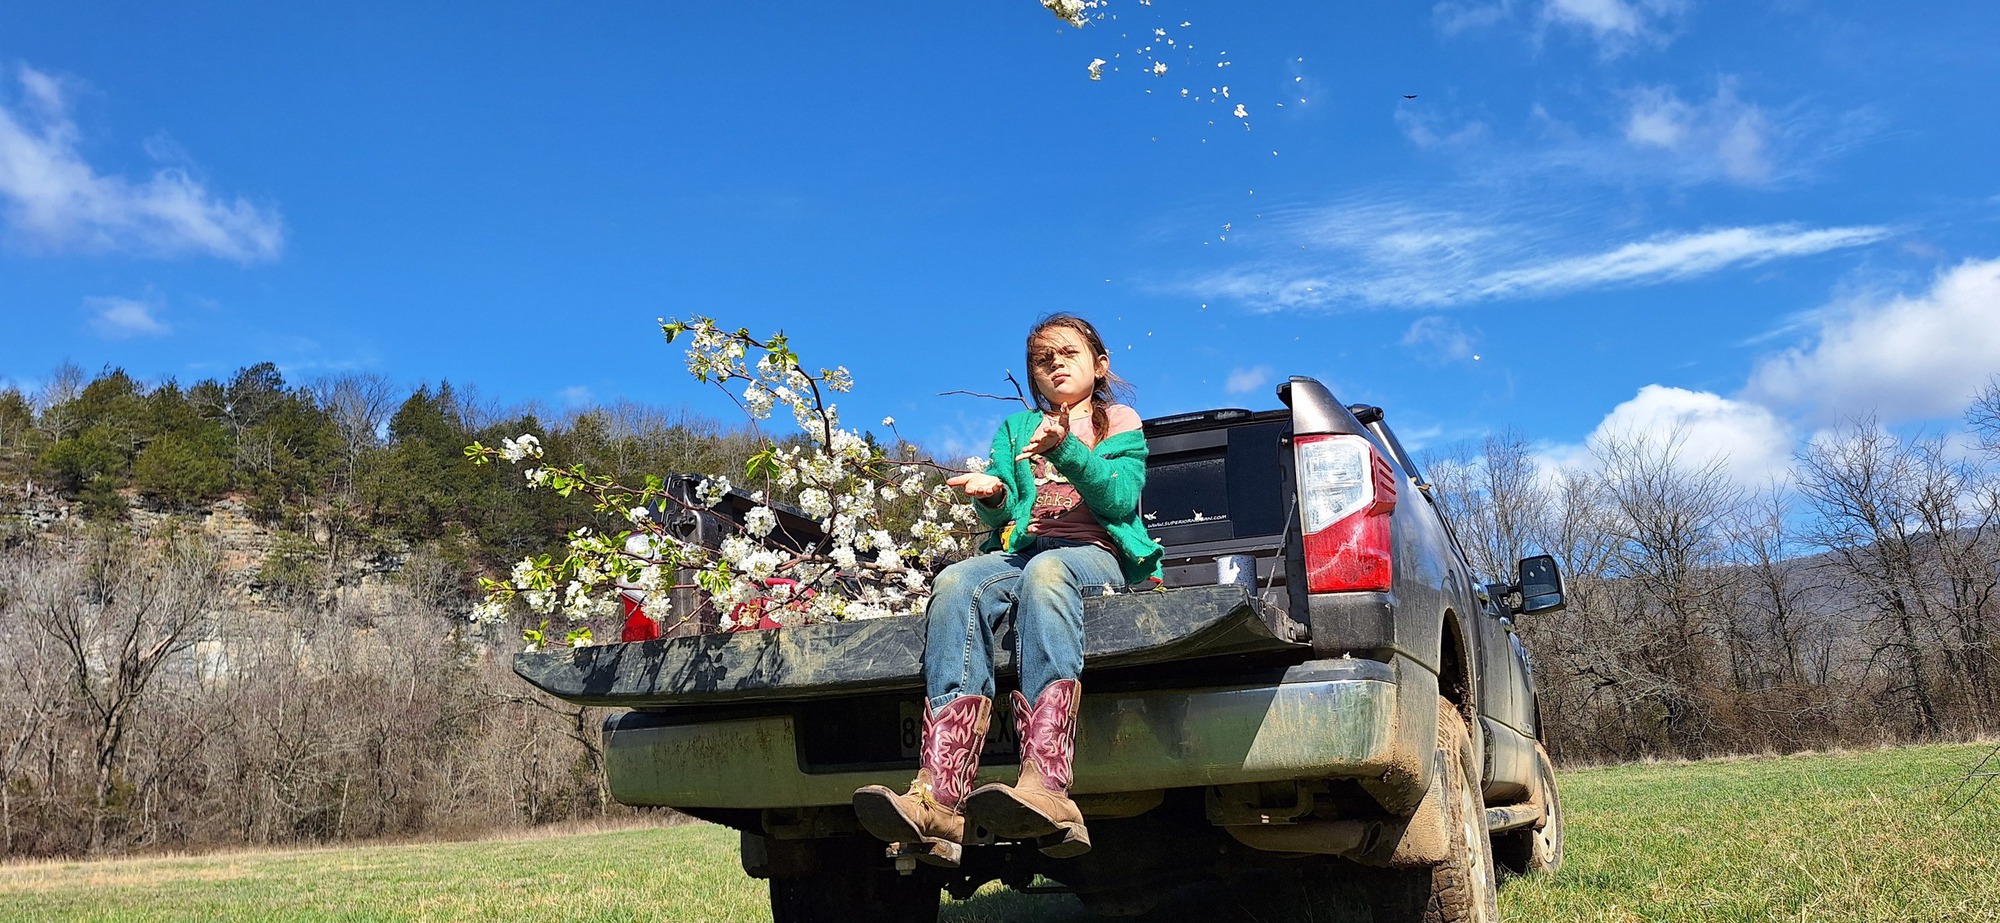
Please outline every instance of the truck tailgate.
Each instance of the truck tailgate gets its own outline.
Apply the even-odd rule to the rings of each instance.
[[[761,631],[714,634],[520,654],[515,658],[515,672],[540,689],[571,703],[633,708],[755,702],[923,688],[921,661],[925,635],[921,618],[896,617]],[[1084,608],[1085,670],[1310,646],[1273,633],[1284,616],[1257,602],[1240,586],[1224,585],[1125,593],[1086,599]],[[998,672],[1015,672],[1012,644],[999,643]]]

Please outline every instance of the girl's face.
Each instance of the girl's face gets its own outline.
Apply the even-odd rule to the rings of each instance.
[[[1101,354],[1094,355],[1082,334],[1068,326],[1052,326],[1037,336],[1030,354],[1032,362],[1032,379],[1037,392],[1059,407],[1074,407],[1091,396],[1098,379],[1108,374],[1108,356]]]

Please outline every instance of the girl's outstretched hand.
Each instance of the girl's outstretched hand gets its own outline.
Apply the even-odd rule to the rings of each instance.
[[[950,478],[946,481],[947,485],[960,489],[969,497],[983,499],[994,497],[1004,492],[1004,484],[995,476],[982,473],[965,473]]]
[[[1016,457],[1016,461],[1025,460],[1035,455],[1043,454],[1061,444],[1069,434],[1069,411],[1073,405],[1063,405],[1058,407],[1054,413],[1045,413],[1041,423],[1021,452]]]

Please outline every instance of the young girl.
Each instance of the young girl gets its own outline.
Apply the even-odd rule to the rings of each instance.
[[[1093,326],[1072,314],[1055,314],[1037,324],[1027,338],[1027,357],[1036,407],[1006,417],[994,438],[990,472],[958,475],[947,482],[971,497],[982,521],[994,529],[977,556],[951,565],[938,575],[928,607],[924,665],[927,693],[918,775],[904,794],[879,785],[857,789],[852,803],[867,831],[937,865],[958,865],[967,812],[999,837],[1036,842],[1051,857],[1075,856],[1090,849],[1082,814],[1068,796],[1083,655],[1083,590],[1158,581],[1161,547],[1148,536],[1138,510],[1148,453],[1136,411],[1112,401],[1109,356]],[[1011,621],[1020,686],[1012,695],[1021,753],[1019,781],[1013,786],[994,783],[969,792],[987,731],[994,691],[995,642]]]

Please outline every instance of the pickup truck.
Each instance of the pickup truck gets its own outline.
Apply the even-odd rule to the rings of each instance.
[[[1496,866],[1521,874],[1551,871],[1562,862],[1563,820],[1527,654],[1513,634],[1510,619],[1563,606],[1561,581],[1551,557],[1525,558],[1509,581],[1481,584],[1424,479],[1375,406],[1341,404],[1319,381],[1295,376],[1277,389],[1283,408],[1181,414],[1144,422],[1150,453],[1143,505],[1150,532],[1166,549],[1164,587],[1087,598],[1085,679],[1071,791],[1087,818],[1095,845],[1084,855],[1056,860],[969,823],[962,865],[948,870],[893,857],[857,827],[850,796],[862,784],[904,785],[916,770],[924,625],[908,617],[677,637],[519,655],[516,672],[566,702],[623,708],[604,722],[605,771],[612,795],[623,804],[665,806],[740,831],[743,871],[767,881],[776,923],[848,920],[935,921],[942,890],[962,899],[987,883],[1074,893],[1089,910],[1110,916],[1145,912],[1190,880],[1252,880],[1253,873],[1287,867],[1359,888],[1375,921],[1495,920]],[[1018,762],[1010,717],[996,713],[977,784],[1013,781]],[[1003,638],[1000,683],[1007,689],[1012,645]]]

